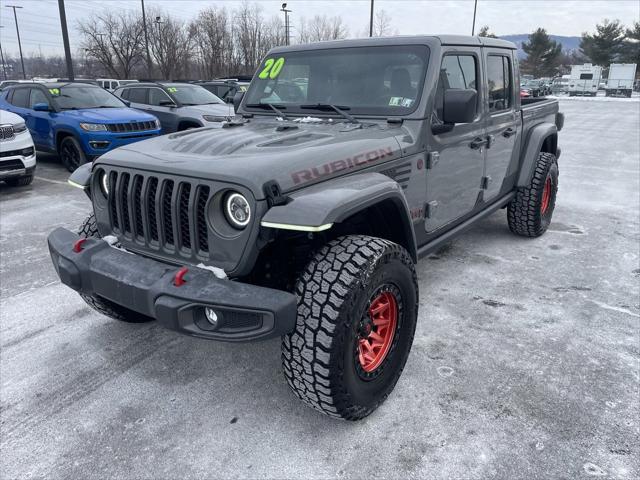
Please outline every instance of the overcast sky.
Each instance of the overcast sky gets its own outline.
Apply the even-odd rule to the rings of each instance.
[[[595,24],[605,18],[622,20],[628,25],[640,19],[640,2],[636,0],[478,0],[477,26],[487,25],[498,35],[528,33],[540,26],[557,35],[578,36],[584,31],[593,31]],[[41,50],[45,54],[64,54],[62,44],[57,0],[0,0],[0,41],[4,52],[17,55],[17,40],[12,10],[5,5],[19,5],[25,7],[17,11],[24,55]],[[375,0],[375,9],[383,9],[391,16],[394,28],[401,34],[420,34],[443,33],[470,34],[473,15],[473,0]],[[361,36],[368,24],[370,0],[288,0],[288,7],[291,11],[292,37],[296,35],[295,28],[301,17],[311,17],[317,14],[340,15],[348,26],[350,37]],[[80,39],[75,30],[77,21],[107,10],[118,11],[122,9],[140,10],[140,0],[65,0],[72,50],[79,48]],[[224,6],[231,10],[242,2],[235,0],[145,0],[146,9],[157,6],[186,21],[194,18],[200,10],[209,6]],[[279,12],[282,1],[258,0],[266,16],[283,14]]]

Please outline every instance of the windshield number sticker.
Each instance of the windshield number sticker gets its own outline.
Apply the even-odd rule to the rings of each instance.
[[[60,90],[57,88],[51,88],[53,89],[49,89],[50,94],[54,96],[59,96],[60,94]]]
[[[266,60],[264,66],[263,70],[259,73],[258,77],[261,79],[268,79],[266,78],[274,79],[278,76],[284,65],[285,61],[284,57],[279,57],[278,59],[270,58]]]
[[[410,107],[412,104],[414,100],[410,98],[406,97],[391,97],[389,101],[389,106],[395,106]]]
[[[175,87],[168,87],[166,90],[171,93],[174,93],[178,91],[179,90]]]

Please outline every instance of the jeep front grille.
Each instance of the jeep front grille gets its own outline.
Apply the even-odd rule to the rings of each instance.
[[[209,230],[207,223],[206,207],[210,194],[209,186],[199,185],[197,181],[182,179],[175,180],[133,173],[110,171],[109,176],[109,220],[112,231],[128,240],[160,252],[169,253],[177,253],[187,257],[207,257],[209,250]]]
[[[0,140],[10,140],[14,138],[15,134],[14,129],[12,125],[4,125],[0,126]]]
[[[143,121],[141,122],[115,123],[111,124],[107,124],[107,127],[110,132],[121,133],[137,132],[144,131],[153,130],[157,129],[157,125],[155,121]]]

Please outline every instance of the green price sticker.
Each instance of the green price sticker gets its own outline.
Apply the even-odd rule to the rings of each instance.
[[[178,91],[179,90],[175,87],[168,87],[166,90],[171,93],[174,93]]]
[[[59,96],[60,94],[60,90],[57,88],[51,88],[53,89],[49,89],[50,94],[54,96]]]
[[[267,59],[264,64],[263,68],[258,76],[261,79],[268,79],[266,78],[275,79],[279,75],[284,65],[285,61],[284,57],[280,57],[276,59],[272,58]]]

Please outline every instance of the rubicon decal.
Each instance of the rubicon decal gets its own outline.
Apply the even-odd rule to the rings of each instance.
[[[373,163],[383,158],[389,157],[393,156],[393,151],[391,147],[387,147],[378,149],[354,155],[354,156],[330,162],[308,169],[298,171],[291,174],[294,185],[310,182],[337,172],[351,169]]]

